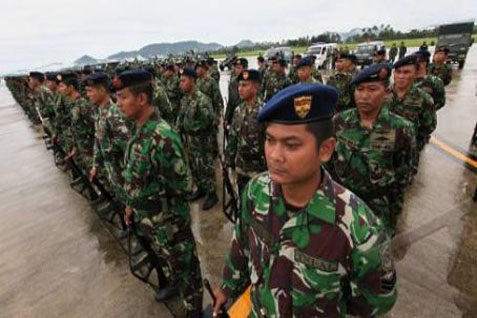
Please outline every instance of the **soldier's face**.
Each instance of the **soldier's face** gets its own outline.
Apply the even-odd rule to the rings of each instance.
[[[274,62],[272,65],[272,70],[276,73],[281,73],[285,70],[284,69],[278,62]]]
[[[187,93],[191,92],[195,84],[194,80],[191,78],[187,76],[181,76],[180,79],[180,87],[183,93]]]
[[[379,109],[383,101],[386,96],[388,91],[386,87],[380,82],[370,82],[366,83],[362,83],[357,86],[354,92],[354,96],[355,102],[359,111],[363,113],[371,113],[376,110]]]
[[[406,66],[402,66],[395,70],[394,75],[394,84],[396,88],[400,89],[404,89],[410,86],[411,86],[412,83],[416,75],[417,70],[415,65],[404,65]]]
[[[335,67],[338,72],[340,72],[344,71],[345,68],[344,63],[344,59],[343,59],[340,58],[335,61]]]
[[[238,89],[239,94],[242,99],[247,101],[255,97],[258,89],[258,85],[254,82],[246,80],[243,80],[239,82]]]
[[[236,65],[235,66],[235,74],[237,75],[241,74],[244,70],[244,69],[243,65],[238,64]]]
[[[88,98],[92,103],[97,105],[101,103],[104,99],[107,93],[103,86],[98,87],[90,86],[86,86],[85,91],[86,89],[86,94]]]
[[[57,81],[53,81],[47,80],[45,82],[45,86],[53,92],[56,92],[58,88],[58,86],[56,82]]]
[[[203,67],[197,67],[196,70],[197,75],[202,77],[203,76],[206,74],[206,69]]]
[[[306,125],[287,125],[274,123],[270,123],[267,127],[266,132],[265,153],[268,170],[273,181],[283,185],[299,184],[316,177],[319,170],[321,162],[325,162],[329,160],[334,150],[335,140],[331,138],[323,142],[318,150],[314,135],[306,129]]]
[[[128,88],[123,88],[117,92],[117,105],[122,113],[126,118],[133,119],[137,118],[141,110],[141,105],[139,101],[140,95],[136,95]]]
[[[302,66],[297,70],[297,74],[299,78],[301,81],[305,81],[309,79],[311,77],[312,69],[310,66]]]
[[[434,55],[434,62],[439,63],[444,63],[446,59],[446,57],[445,53],[440,51],[441,52],[436,52]]]
[[[60,82],[58,86],[58,90],[62,95],[66,96],[70,96],[71,94],[73,89],[68,84],[67,86],[64,82]]]
[[[28,84],[29,88],[33,90],[37,88],[39,85],[39,81],[36,79],[32,77],[29,77],[28,80]]]

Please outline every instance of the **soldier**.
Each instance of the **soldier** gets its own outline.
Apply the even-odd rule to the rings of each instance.
[[[436,126],[436,117],[435,106],[431,96],[414,84],[414,79],[416,76],[419,65],[418,60],[416,55],[409,55],[398,61],[394,64],[394,86],[388,100],[390,110],[399,115],[412,122],[415,130],[417,151],[416,152],[416,159],[414,165],[414,173],[416,173],[419,160],[419,152],[424,148]]]
[[[142,69],[122,72],[114,84],[117,91],[118,107],[125,117],[134,121],[132,132],[133,136],[127,146],[125,157],[124,188],[126,196],[125,222],[129,224],[132,216],[138,226],[138,231],[150,240],[152,248],[164,265],[164,271],[169,281],[178,287],[187,312],[186,317],[200,317],[203,295],[200,265],[190,224],[190,212],[186,197],[191,188],[191,177],[179,136],[158,114],[151,104],[153,91],[150,74]],[[165,293],[162,287],[159,293]]]
[[[55,121],[56,109],[57,105],[61,103],[62,96],[59,92],[58,87],[59,82],[57,78],[57,74],[52,72],[46,72],[45,75],[45,86],[49,89],[51,93],[51,97],[47,108],[48,110],[48,114],[46,114],[47,119],[45,124],[45,128],[49,131],[50,137],[54,135],[54,129],[56,125]]]
[[[171,125],[175,125],[177,119],[177,115],[180,111],[180,101],[183,95],[180,86],[180,82],[179,77],[174,64],[168,63],[170,64],[166,65],[163,77],[164,85],[170,102],[173,109],[173,112],[170,119]]]
[[[339,98],[337,104],[336,111],[340,112],[344,110],[350,109],[354,107],[354,102],[352,94],[351,85],[350,85],[353,78],[353,72],[355,68],[356,58],[355,54],[347,54],[341,53],[337,56],[336,63],[336,71],[328,78],[327,84],[338,89],[339,93]]]
[[[446,87],[451,82],[452,78],[452,67],[447,63],[447,59],[449,51],[448,47],[436,47],[434,54],[433,63],[429,65],[429,73],[433,75],[438,76],[443,82]]]
[[[444,107],[446,100],[445,90],[443,81],[439,77],[432,75],[428,75],[428,67],[430,58],[430,54],[428,50],[421,51],[421,50],[414,53],[418,56],[419,63],[419,67],[416,75],[415,82],[416,86],[424,90],[433,98],[436,109],[436,111]]]
[[[356,108],[339,113],[334,117],[335,135],[337,143],[333,156],[328,165],[328,170],[336,181],[342,184],[362,199],[383,222],[390,233],[395,234],[396,216],[401,213],[404,196],[404,190],[411,180],[415,148],[415,137],[413,124],[382,106],[389,89],[389,80],[391,73],[391,68],[386,64],[377,64],[369,67],[360,72],[352,83]]]
[[[217,128],[218,125],[222,116],[222,111],[224,107],[223,100],[218,83],[214,79],[208,75],[208,66],[205,61],[201,61],[196,64],[195,70],[197,75],[196,85],[198,90],[205,94],[211,99],[214,111],[216,115],[215,123]]]
[[[34,124],[40,124],[40,118],[37,112],[40,112],[43,118],[48,116],[48,112],[47,108],[49,101],[51,98],[51,93],[48,88],[44,86],[44,78],[45,78],[43,73],[34,71],[29,73],[28,81],[28,85],[30,92],[29,101],[27,105],[27,113],[32,120]]]
[[[390,252],[389,237],[381,222],[359,198],[342,186],[334,182],[321,165],[329,160],[334,150],[333,125],[332,120],[338,92],[333,88],[318,84],[299,84],[286,88],[272,98],[259,114],[258,120],[266,125],[266,136],[265,149],[268,171],[257,176],[249,182],[242,196],[241,215],[235,226],[235,230],[224,267],[222,285],[215,290],[216,300],[213,314],[218,315],[221,305],[229,298],[235,299],[251,284],[252,317],[343,317],[349,315],[367,317],[384,314],[391,309],[396,300],[396,275]]]
[[[383,63],[387,63],[386,58],[386,50],[384,49],[380,49],[374,53],[373,59],[373,63],[376,64]]]
[[[310,57],[312,60],[312,76],[317,82],[322,83],[323,83],[323,79],[322,76],[321,71],[317,69],[316,64],[316,56],[314,55],[309,55],[309,59]],[[336,61],[335,62],[336,64]]]
[[[236,108],[225,151],[226,165],[237,172],[237,182],[239,190],[239,194],[241,194],[249,180],[261,172],[266,171],[263,146],[264,138],[264,131],[263,126],[258,123],[257,116],[263,105],[262,99],[257,95],[260,87],[260,73],[256,70],[246,70],[241,73],[238,78],[239,84],[239,93],[243,102]]]
[[[292,85],[292,82],[288,76],[287,76],[285,71],[287,66],[287,63],[284,58],[279,57],[272,61],[271,67],[272,71],[265,84],[263,94],[265,102],[266,101],[270,100],[274,95],[284,88],[288,86]]]
[[[294,85],[295,84],[299,82],[299,79],[297,73],[297,68],[299,64],[302,59],[302,57],[300,54],[296,54],[293,58],[292,64],[290,67],[289,73],[288,76]]]
[[[419,47],[419,50],[422,51],[428,51],[428,46],[426,42],[427,41],[423,41],[422,45]]]
[[[208,71],[208,75],[211,77],[219,84],[220,80],[220,72],[218,67],[217,62],[214,58],[210,57],[207,59]]]
[[[299,81],[299,83],[317,83],[318,81],[314,78],[312,77],[313,69],[313,60],[309,57],[308,56],[303,58],[297,66],[297,74]]]
[[[65,97],[65,105],[67,110],[69,108],[71,124],[69,128],[71,137],[71,144],[64,151],[68,152],[68,158],[74,159],[85,176],[87,175],[92,165],[93,160],[94,140],[94,120],[95,110],[92,104],[82,97],[79,89],[80,85],[77,75],[72,73],[62,75],[59,85],[59,90]]]
[[[267,71],[267,66],[266,66],[264,57],[261,55],[257,57],[257,60],[258,70],[260,74],[262,82],[263,80],[265,75],[266,69]]]
[[[190,166],[197,189],[189,198],[190,201],[194,201],[206,196],[202,209],[207,210],[211,209],[219,201],[216,192],[216,181],[214,165],[214,139],[216,145],[215,122],[216,116],[210,98],[197,89],[196,84],[197,73],[192,69],[185,68],[181,74],[180,85],[184,95],[181,102],[181,112],[178,118],[178,122],[177,126],[186,141],[186,145],[188,152]]]
[[[404,41],[402,41],[399,48],[399,58],[398,58],[399,60],[403,58],[406,54],[407,50],[407,48],[404,43]]]
[[[225,113],[225,126],[228,127],[232,124],[233,115],[236,107],[241,103],[240,97],[238,91],[238,84],[237,79],[241,72],[248,68],[248,60],[245,58],[238,58],[234,63],[234,71],[232,76],[231,74],[228,90],[228,100],[227,107]]]
[[[91,103],[98,107],[95,118],[95,135],[93,157],[92,165],[89,171],[89,178],[93,179],[99,176],[103,176],[107,179],[107,184],[112,190],[114,195],[118,202],[124,206],[126,205],[126,195],[124,192],[124,185],[123,172],[125,168],[124,163],[124,154],[126,149],[127,143],[131,137],[129,125],[123,117],[116,104],[113,103],[110,97],[111,82],[109,76],[101,71],[87,76],[84,81],[86,93]]]
[[[393,42],[392,46],[389,51],[389,62],[393,64],[395,61],[396,57],[398,53],[398,49],[395,42],[394,44]]]

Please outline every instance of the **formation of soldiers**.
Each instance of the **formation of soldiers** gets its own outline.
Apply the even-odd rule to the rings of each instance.
[[[419,157],[437,124],[436,112],[445,105],[445,86],[451,81],[451,69],[445,62],[446,48],[437,48],[432,65],[427,49],[402,57],[394,65],[383,59],[358,72],[355,57],[351,52],[337,52],[336,69],[323,74],[316,69],[313,56],[295,55],[289,73],[287,62],[279,55],[269,59],[257,58],[259,69],[248,69],[248,59],[235,59],[228,89],[228,98],[223,116],[224,101],[219,88],[220,74],[213,59],[156,62],[145,65],[115,65],[102,71],[48,73],[32,72],[27,76],[6,77],[7,87],[33,123],[41,124],[59,167],[70,168],[73,178],[72,184],[85,183],[88,199],[102,217],[111,219],[116,214],[121,221],[122,237],[133,231],[143,249],[152,253],[160,284],[156,299],[160,302],[180,294],[188,317],[201,317],[203,296],[201,269],[191,225],[189,202],[205,197],[201,210],[209,210],[218,203],[215,162],[223,154],[224,174],[234,174],[240,199],[233,238],[224,268],[222,285],[215,290],[214,315],[219,315],[228,299],[235,300],[251,285],[252,317],[301,317],[354,315],[368,317],[390,311],[396,300],[396,276],[390,250],[390,239],[394,234],[407,187],[418,170]],[[222,124],[226,140],[223,151],[219,150],[217,137]],[[113,202],[117,209],[101,208],[104,201]]]

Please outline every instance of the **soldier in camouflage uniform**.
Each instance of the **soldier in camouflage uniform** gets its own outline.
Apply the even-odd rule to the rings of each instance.
[[[134,121],[132,132],[133,136],[127,146],[125,157],[124,188],[127,196],[126,201],[125,219],[128,224],[133,217],[141,234],[149,239],[152,248],[164,265],[164,271],[169,280],[178,287],[187,312],[186,317],[200,317],[202,306],[203,294],[200,265],[190,224],[190,212],[186,197],[191,188],[191,174],[186,162],[183,148],[178,134],[162,119],[151,105],[152,97],[152,86],[150,74],[143,70],[122,72],[114,83],[117,90],[118,106],[125,117]]]
[[[232,75],[231,73],[228,89],[228,100],[224,118],[225,120],[225,127],[229,127],[232,123],[232,121],[235,109],[241,102],[241,100],[238,91],[238,84],[237,79],[241,72],[248,68],[248,60],[244,58],[238,58],[234,63],[234,71]]]
[[[312,76],[317,82],[322,83],[323,83],[323,78],[321,72],[316,66],[316,56],[314,55],[309,55],[309,59],[310,57],[312,60]]]
[[[395,231],[396,217],[401,213],[404,196],[404,190],[412,178],[413,161],[415,157],[415,138],[413,124],[382,106],[384,100],[388,92],[391,69],[387,64],[371,65],[361,72],[352,82],[354,89],[354,97],[357,108],[338,113],[334,118],[335,136],[337,142],[334,154],[327,166],[328,170],[335,180],[349,189],[363,200],[383,222],[392,235]]]
[[[445,47],[438,47],[435,49],[433,63],[429,65],[429,74],[434,75],[440,78],[443,82],[446,87],[451,82],[452,78],[452,67],[447,63],[447,58],[449,51],[449,49]]]
[[[250,181],[243,193],[241,215],[235,226],[235,230],[224,267],[222,285],[214,291],[217,299],[213,314],[218,314],[221,305],[229,298],[235,299],[251,284],[252,317],[344,317],[348,315],[364,317],[372,317],[383,314],[390,310],[396,301],[396,275],[390,251],[389,236],[382,223],[362,201],[350,191],[333,181],[328,173],[319,166],[329,160],[334,150],[333,125],[331,120],[338,95],[334,88],[316,84],[299,84],[284,89],[267,103],[260,113],[258,120],[267,124],[265,148],[268,170]]]
[[[195,82],[197,77],[195,70],[187,68],[181,73],[181,88],[184,94],[181,103],[181,113],[179,114],[177,126],[179,130],[186,142],[190,166],[195,184],[197,185],[197,190],[190,196],[190,200],[194,201],[206,195],[206,199],[202,207],[203,210],[209,210],[218,202],[218,198],[216,194],[216,181],[214,165],[214,140],[216,144],[216,136],[214,127],[216,116],[210,98],[197,89]]]
[[[98,107],[97,114],[95,118],[95,135],[93,156],[93,160],[89,175],[90,179],[100,176],[107,180],[107,184],[112,190],[115,197],[119,203],[125,206],[126,202],[126,196],[124,192],[124,180],[123,176],[124,166],[124,155],[127,144],[130,138],[130,128],[116,105],[111,101],[110,94],[111,85],[109,75],[97,72],[84,79],[86,93],[91,103]]]
[[[71,104],[66,96],[65,87],[69,86],[74,87],[79,87],[79,83],[77,78],[71,74],[58,74],[57,79],[59,83],[58,90],[60,97],[56,100],[54,121],[51,126],[52,128],[52,143],[58,145],[66,154],[72,147],[71,122]]]
[[[225,151],[226,165],[237,172],[237,182],[240,195],[251,178],[255,177],[257,174],[266,170],[263,145],[264,143],[264,127],[258,123],[257,118],[259,112],[263,106],[263,102],[258,95],[260,84],[260,73],[256,70],[246,70],[241,73],[238,78],[239,84],[239,93],[243,102],[236,108]]]
[[[153,96],[153,105],[158,108],[160,114],[163,119],[167,121],[171,125],[173,125],[176,118],[176,113],[175,115],[176,110],[173,106],[169,99],[166,88],[161,80],[153,82],[154,87]]]
[[[208,75],[212,78],[219,84],[220,80],[220,73],[217,62],[214,58],[210,57],[207,59],[208,71]]]
[[[174,64],[169,64],[165,67],[165,71],[163,77],[163,83],[165,87],[169,100],[173,109],[173,113],[171,114],[171,118],[167,118],[171,123],[171,125],[175,125],[177,119],[177,115],[180,111],[180,102],[183,95],[179,83],[180,81],[176,70]]]
[[[432,75],[428,74],[427,68],[429,63],[430,54],[428,50],[424,50],[422,51],[418,51],[415,53],[418,57],[419,61],[419,67],[417,71],[416,77],[414,81],[417,87],[422,89],[425,91],[433,98],[436,110],[436,111],[444,107],[446,100],[445,90],[443,81],[439,77]]]
[[[297,72],[298,82],[301,83],[317,83],[318,81],[312,76],[313,72],[313,60],[309,57],[303,57],[297,67]]]
[[[44,73],[34,71],[29,73],[28,80],[28,87],[29,89],[28,100],[26,104],[27,115],[28,115],[34,124],[40,124],[40,118],[38,114],[39,111],[42,116],[46,116],[46,106],[51,95],[51,93],[44,85]]]
[[[300,54],[296,54],[293,58],[292,64],[290,67],[289,73],[288,76],[294,85],[300,81],[298,77],[297,70],[299,64],[302,59],[302,57]]]
[[[334,87],[339,91],[339,98],[337,104],[336,111],[339,112],[350,109],[355,107],[352,92],[351,86],[350,84],[353,78],[353,74],[352,72],[354,69],[356,58],[355,54],[345,54],[341,53],[337,56],[336,63],[336,71],[331,75],[327,81],[327,85]]]
[[[398,58],[398,60],[402,59],[406,54],[407,52],[407,48],[404,43],[404,41],[402,41],[399,47]]]
[[[263,81],[265,76],[265,73],[267,69],[267,65],[265,64],[265,60],[263,56],[261,55],[257,57],[257,61],[258,69],[259,72],[261,77],[261,81]]]
[[[386,102],[391,111],[405,118],[413,123],[416,137],[416,158],[414,164],[414,173],[416,173],[419,161],[419,154],[429,140],[431,134],[436,127],[437,121],[435,107],[432,97],[423,90],[417,87],[414,83],[414,79],[416,75],[418,66],[418,59],[416,55],[408,55],[394,64],[394,86],[391,93]]]
[[[271,67],[272,71],[266,81],[263,85],[263,95],[264,101],[268,101],[277,93],[288,86],[292,85],[292,82],[285,72],[287,66],[287,62],[282,58],[280,57],[272,61]]]

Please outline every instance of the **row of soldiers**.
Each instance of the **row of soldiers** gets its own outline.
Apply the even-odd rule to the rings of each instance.
[[[228,138],[225,150],[226,164],[237,174],[237,183],[242,199],[241,212],[225,267],[223,285],[216,292],[216,313],[228,297],[235,298],[252,283],[253,317],[290,316],[312,316],[319,311],[329,315],[343,311],[366,317],[388,311],[395,302],[395,274],[388,248],[388,237],[395,233],[396,218],[402,207],[404,190],[417,170],[419,153],[424,147],[436,125],[436,105],[432,97],[416,85],[418,77],[427,78],[428,55],[418,52],[394,63],[394,85],[390,85],[391,69],[387,63],[375,64],[358,73],[354,69],[352,54],[344,55],[337,60],[337,72],[327,80],[329,84],[340,79],[339,73],[355,73],[346,90],[315,84],[323,79],[317,75],[312,58],[305,57],[296,64],[297,85],[285,74],[286,64],[279,56],[257,70],[248,70],[247,59],[238,59],[230,82],[225,121]],[[123,70],[112,80],[104,73],[89,74],[82,80],[89,103],[81,96],[79,80],[75,74],[46,75],[46,84],[42,86],[42,74],[32,72],[29,78],[30,97],[53,141],[68,150],[66,159],[74,159],[90,179],[103,178],[124,207],[126,224],[134,222],[160,259],[169,285],[158,293],[158,300],[166,299],[177,286],[190,316],[199,318],[202,306],[202,287],[200,266],[190,225],[190,214],[187,201],[207,196],[205,203],[216,204],[214,158],[218,155],[217,136],[222,104],[217,80],[208,80],[199,91],[200,77],[207,77],[207,63],[198,63],[194,69],[186,67],[177,75],[177,65],[168,65],[160,70]],[[345,263],[357,252],[367,265]],[[25,104],[13,82],[10,78],[9,86],[21,105]],[[293,188],[298,185],[313,195],[305,200]],[[309,134],[316,149],[304,149],[305,140],[300,138]],[[178,93],[182,94],[179,105],[172,103],[171,92]],[[353,240],[330,240],[329,236],[338,234]],[[287,220],[296,225],[287,232],[283,227]],[[339,246],[341,256],[325,251]],[[349,223],[346,229],[340,228],[338,220]],[[349,279],[345,287],[332,283]],[[289,270],[299,277],[291,283]],[[338,274],[332,282],[328,278],[330,273]],[[282,251],[285,265],[279,267]],[[295,256],[286,254],[290,245]],[[334,180],[354,192],[335,185]],[[352,211],[352,215],[344,219],[346,211]],[[325,246],[317,252],[312,246]],[[113,104],[112,86],[117,102]],[[296,130],[297,136],[285,136]],[[341,101],[346,93],[352,96]],[[356,242],[367,246],[365,251]]]

